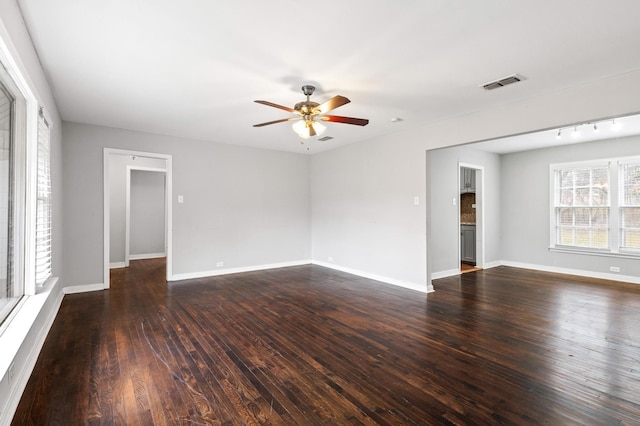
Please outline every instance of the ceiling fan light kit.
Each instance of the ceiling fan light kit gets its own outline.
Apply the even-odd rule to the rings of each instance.
[[[256,124],[252,127],[260,127],[273,124],[290,121],[296,121],[291,128],[303,139],[308,139],[314,136],[319,136],[325,132],[326,127],[316,120],[364,126],[368,124],[369,120],[358,118],[329,115],[325,113],[351,102],[347,97],[337,95],[321,104],[311,101],[310,97],[316,89],[311,85],[305,85],[301,87],[303,94],[307,97],[306,101],[299,102],[292,108],[276,104],[262,100],[256,100],[255,102],[287,111],[298,116]]]

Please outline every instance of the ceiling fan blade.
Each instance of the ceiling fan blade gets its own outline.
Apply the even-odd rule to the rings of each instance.
[[[260,100],[255,100],[254,102],[268,106],[274,107],[277,108],[284,110],[288,112],[295,113],[299,114],[299,112],[291,108],[273,103],[268,101]]]
[[[280,119],[278,120],[261,123],[253,125],[253,127],[260,127],[273,124],[290,121],[294,120],[298,120],[301,118],[299,117],[292,117],[290,118]]]
[[[350,100],[343,96],[337,95],[314,108],[314,111],[318,113],[323,114],[337,108],[350,102]]]
[[[363,126],[367,125],[370,121],[367,119],[358,118],[339,116],[329,115],[325,115],[325,116],[318,117],[323,121],[335,122]]]

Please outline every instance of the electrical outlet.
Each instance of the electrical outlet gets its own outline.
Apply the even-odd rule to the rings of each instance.
[[[619,273],[620,271],[620,267],[612,266],[610,268],[611,273],[612,272],[614,272]]]
[[[224,262],[223,261],[219,261],[216,263],[216,267],[222,267],[224,266]]]

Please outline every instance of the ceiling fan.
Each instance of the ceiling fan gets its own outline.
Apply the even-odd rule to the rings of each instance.
[[[296,121],[293,126],[294,131],[302,138],[307,139],[310,137],[322,134],[327,128],[316,120],[341,123],[364,126],[368,124],[369,120],[365,119],[340,116],[330,115],[326,115],[326,113],[350,102],[348,98],[338,95],[335,96],[321,104],[310,101],[310,96],[314,93],[315,87],[311,85],[303,85],[302,90],[303,94],[307,96],[307,100],[298,103],[292,108],[287,107],[263,100],[256,100],[254,102],[281,109],[297,115],[298,116],[256,124],[252,127],[260,127],[273,124],[290,121]]]

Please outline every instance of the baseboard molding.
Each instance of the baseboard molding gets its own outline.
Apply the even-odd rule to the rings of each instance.
[[[131,254],[129,257],[130,260],[135,260],[150,259],[161,258],[166,257],[166,253],[149,253],[147,254],[134,254],[136,255]]]
[[[549,272],[573,275],[594,278],[637,284],[640,284],[640,277],[634,276],[628,276],[617,274],[597,272],[552,266],[532,264],[508,261],[501,261],[501,265],[506,266]]]
[[[171,282],[192,279],[203,278],[224,275],[264,270],[303,265],[307,265],[311,263],[311,260],[302,260],[298,261],[284,262],[279,263],[258,265],[244,267],[220,269],[207,271],[188,273],[174,274],[167,280]]]
[[[126,262],[114,262],[109,264],[109,268],[112,269],[122,268],[127,267],[127,266]]]
[[[369,273],[364,271],[354,269],[320,261],[312,261],[312,264],[336,270],[354,275],[382,282],[388,284],[405,288],[424,293],[429,293],[435,291],[432,285],[428,286],[410,282],[403,281],[392,278]]]
[[[20,313],[13,319],[23,322],[29,322],[28,331],[16,340],[20,343],[12,342],[20,346],[12,359],[11,364],[16,366],[17,371],[14,371],[13,383],[2,383],[0,391],[0,401],[7,401],[0,406],[0,425],[10,424],[21,397],[34,368],[49,331],[54,321],[62,302],[64,295],[62,291],[56,290],[57,280],[54,280],[48,290],[48,294],[39,294],[30,297],[35,298],[34,303],[41,306],[30,307],[24,306],[29,312],[23,317]],[[27,354],[21,355],[24,345],[30,345],[26,348]],[[24,361],[20,364],[15,360],[22,356]],[[3,374],[0,378],[5,382],[7,374]],[[9,352],[9,348],[3,346],[3,350]],[[48,299],[55,293],[53,301]],[[33,330],[34,336],[29,337]]]
[[[96,291],[105,289],[104,284],[100,283],[101,284],[92,284],[72,286],[64,287],[63,290],[64,294],[72,294],[79,293]]]
[[[449,270],[441,271],[437,272],[433,272],[431,275],[432,280],[435,280],[452,276],[459,275],[461,274],[460,269],[451,269]]]
[[[484,264],[483,269],[489,269],[501,266],[504,264],[500,261],[495,261],[493,262],[488,262]]]

